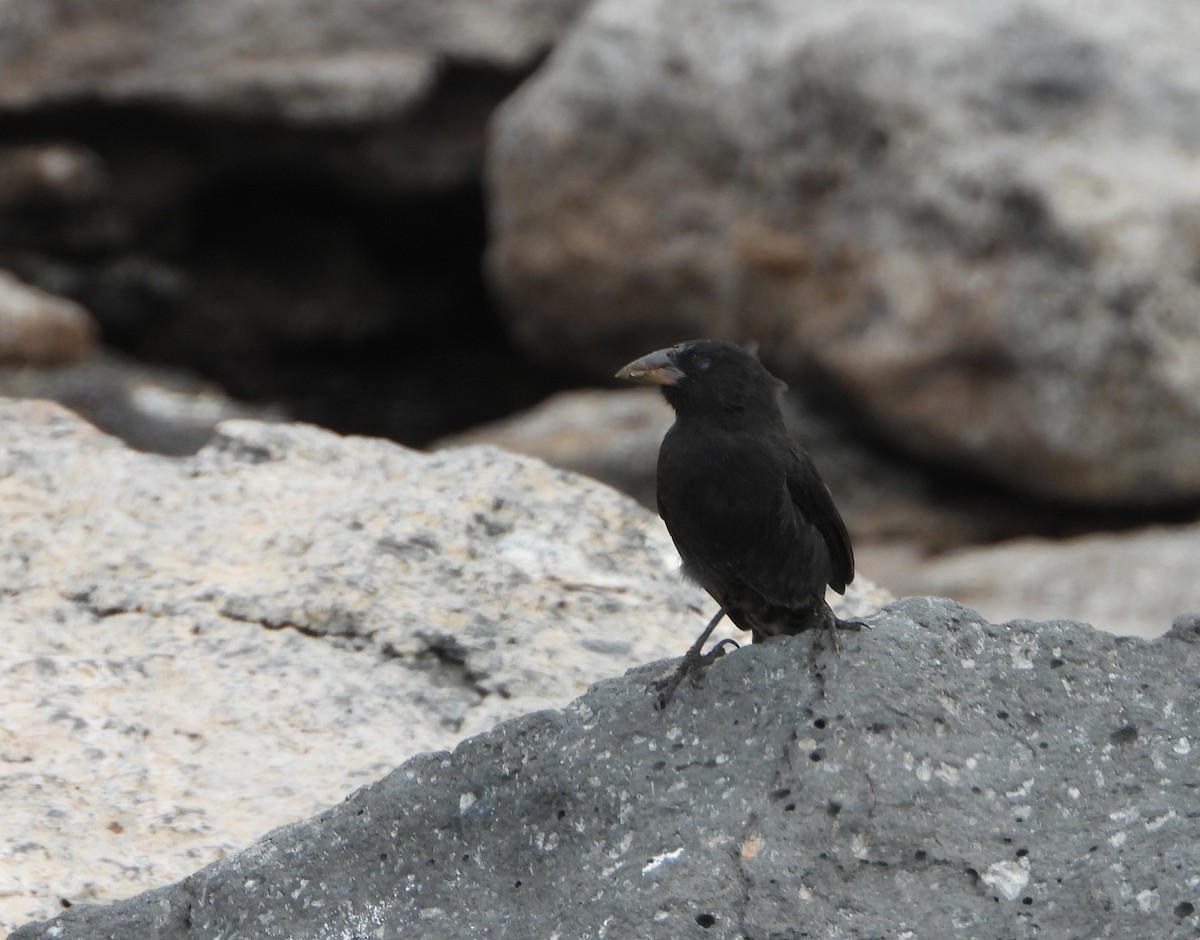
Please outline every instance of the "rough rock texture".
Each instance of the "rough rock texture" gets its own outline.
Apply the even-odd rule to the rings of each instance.
[[[631,500],[579,477],[492,449],[476,448],[425,455],[382,441],[341,437],[306,426],[227,422],[199,455],[175,459],[133,452],[52,403],[0,401],[0,511],[5,527],[0,574],[0,930],[84,900],[109,900],[169,882],[283,824],[313,814],[417,752],[446,747],[507,717],[568,702],[597,678],[685,650],[713,605],[675,573],[678,560],[660,523]],[[861,592],[851,610],[871,609]]]
[[[1019,539],[994,546],[959,549],[936,559],[925,559],[901,571],[887,571],[882,552],[868,554],[884,571],[871,566],[872,575],[898,593],[920,592],[948,596],[974,607],[991,619],[1072,617],[1119,634],[1154,636],[1166,631],[1179,611],[1200,611],[1200,583],[1195,562],[1200,556],[1200,523],[1172,527],[1160,526],[1123,532],[1085,535],[1063,540]]]
[[[78,360],[92,347],[96,332],[95,325],[87,311],[68,299],[55,296],[21,281],[6,271],[0,270],[0,365],[23,364],[40,365]]]
[[[233,401],[219,389],[184,371],[142,364],[102,347],[78,362],[51,368],[0,366],[0,396],[11,398],[37,398],[58,401],[102,429],[140,450],[177,455],[194,453],[210,440],[219,422],[235,418],[281,420],[286,416],[281,409],[249,405]]]
[[[129,938],[536,937],[753,938],[1188,937],[1199,933],[1200,795],[1195,786],[1200,694],[1194,679],[1200,648],[1200,618],[1183,618],[1167,637],[1151,642],[1115,638],[1073,622],[990,624],[952,602],[914,597],[873,618],[874,629],[851,637],[841,658],[812,653],[803,637],[736,651],[710,668],[700,690],[685,689],[666,713],[654,713],[641,688],[651,670],[598,684],[569,708],[517,718],[446,753],[421,755],[317,818],[284,829],[172,886],[107,908],[77,907],[51,922],[17,930],[13,939]]]
[[[495,120],[490,160],[493,232],[489,269],[512,310],[514,333],[534,351],[587,364],[598,373],[651,347],[697,335],[757,337],[766,358],[791,380],[812,373],[836,383],[896,442],[926,456],[970,466],[1023,491],[1080,502],[1145,506],[1200,496],[1200,321],[1189,313],[1200,306],[1200,143],[1193,115],[1200,109],[1200,19],[1191,0],[1136,6],[1114,0],[1040,1],[983,8],[950,0],[729,3],[724,0],[599,0],[531,82],[506,103]]]

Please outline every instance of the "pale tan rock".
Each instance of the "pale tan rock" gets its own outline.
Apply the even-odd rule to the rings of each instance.
[[[1169,527],[1157,526],[1126,532],[1089,535],[1057,541],[1030,538],[1014,540],[993,546],[959,549],[932,560],[906,556],[888,566],[887,555],[905,554],[882,546],[863,553],[873,573],[878,572],[882,583],[899,594],[929,594],[950,597],[977,610],[994,623],[1017,619],[1042,620],[1060,618],[1084,621],[1100,629],[1125,635],[1156,636],[1167,631],[1176,616],[1200,610],[1200,580],[1196,573],[1196,560],[1200,555],[1200,523]]]
[[[82,357],[94,344],[96,332],[95,324],[86,310],[71,300],[55,295],[23,282],[8,272],[0,270],[0,363],[43,364],[75,361]]]
[[[534,456],[558,467],[583,473],[632,495],[648,506],[654,505],[656,464],[659,444],[674,420],[670,407],[657,391],[648,389],[609,391],[591,389],[558,393],[528,411],[436,441],[435,448],[487,443],[517,453]]]
[[[0,930],[54,913],[61,903],[116,898],[176,879],[282,823],[311,815],[420,751],[446,747],[507,717],[568,702],[593,682],[638,663],[680,655],[713,611],[712,601],[677,575],[678,559],[660,522],[630,499],[592,481],[492,448],[469,448],[426,455],[382,441],[342,437],[307,426],[226,421],[211,446],[186,459],[136,453],[52,403],[0,401],[0,511],[6,523],[0,570]],[[842,610],[857,613],[881,600],[864,584]]]

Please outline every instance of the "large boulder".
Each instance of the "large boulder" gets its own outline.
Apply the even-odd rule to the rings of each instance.
[[[1074,622],[991,624],[953,602],[916,598],[896,604],[847,641],[841,658],[812,650],[803,636],[733,652],[708,670],[699,689],[685,687],[666,712],[655,713],[642,688],[651,670],[600,683],[565,710],[525,715],[446,752],[421,755],[311,821],[289,826],[173,885],[108,907],[82,906],[16,931],[12,940],[205,940],[246,936],[300,940],[334,937],[721,937],[955,938],[962,937],[1185,937],[1197,932],[1200,796],[1195,785],[1195,743],[1200,732],[1200,692],[1195,681],[1200,619],[1183,617],[1168,636],[1153,642],[1122,640]]]
[[[965,465],[1025,492],[1083,503],[1143,506],[1200,498],[1200,318],[1196,264],[1200,227],[1200,148],[1193,119],[1200,107],[1199,23],[1188,0],[1138,6],[1109,0],[1072,4],[1049,0],[981,7],[948,0],[727,3],[723,0],[599,0],[534,78],[504,105],[493,125],[490,167],[493,235],[489,265],[520,341],[547,358],[583,363],[598,374],[657,345],[698,335],[758,338],[768,361],[788,379],[825,381],[846,393],[876,427],[904,447],[943,463]]]
[[[73,903],[120,898],[171,881],[281,825],[313,814],[417,752],[444,748],[505,718],[569,702],[597,679],[685,650],[712,612],[714,604],[677,574],[678,559],[660,521],[623,495],[580,477],[486,447],[424,455],[384,441],[342,437],[307,426],[234,421],[221,424],[212,443],[193,457],[171,458],[132,451],[54,404],[0,400],[0,510],[5,528],[0,574],[5,651],[0,670],[0,858],[0,932]]]

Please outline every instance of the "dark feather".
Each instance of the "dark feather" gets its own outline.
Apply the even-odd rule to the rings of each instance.
[[[752,354],[728,342],[697,340],[654,353],[624,368],[619,376],[659,386],[676,411],[676,421],[662,442],[658,465],[658,509],[683,559],[684,572],[707,590],[738,626],[752,631],[756,640],[779,633],[793,633],[837,622],[823,600],[827,585],[842,593],[854,577],[853,555],[848,533],[830,493],[807,454],[789,439],[778,404],[778,383]]]

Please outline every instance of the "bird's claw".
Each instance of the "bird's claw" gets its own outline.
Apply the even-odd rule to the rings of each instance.
[[[647,685],[647,692],[656,695],[654,710],[662,711],[671,700],[679,684],[688,673],[693,671],[682,664],[669,675],[658,678]],[[692,681],[694,685],[699,681],[693,674]]]
[[[705,665],[725,655],[725,651],[724,647],[728,644],[734,649],[739,649],[740,645],[734,638],[724,638],[714,645],[710,651],[701,658],[702,663]]]
[[[693,688],[699,688],[702,671],[716,660],[726,655],[726,644],[736,649],[741,647],[735,639],[727,638],[717,643],[706,653],[702,655],[690,652],[684,656],[679,665],[671,674],[652,681],[647,687],[648,692],[657,693],[655,710],[663,710],[673,697],[676,690],[685,677],[689,678]]]

